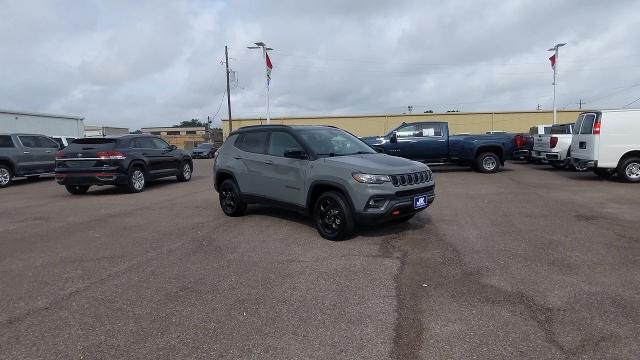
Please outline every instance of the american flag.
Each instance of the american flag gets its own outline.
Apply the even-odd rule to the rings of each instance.
[[[556,61],[556,57],[555,54],[553,55],[548,59],[550,60],[552,69],[555,70]]]
[[[265,52],[266,58],[267,77],[267,86],[269,86],[271,77],[271,72],[273,67],[270,59],[268,53]]]

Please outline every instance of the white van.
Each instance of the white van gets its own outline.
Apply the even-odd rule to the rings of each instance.
[[[620,178],[630,182],[640,182],[640,109],[632,110],[610,110],[591,112],[587,112],[580,114],[574,126],[571,148],[572,156],[574,163],[590,167],[598,176],[607,177],[617,173]]]

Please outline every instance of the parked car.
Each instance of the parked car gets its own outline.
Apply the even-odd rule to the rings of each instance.
[[[60,136],[53,136],[52,138],[60,147],[60,149],[62,149],[68,146],[73,140],[77,139],[76,137]]]
[[[581,113],[574,126],[571,148],[574,163],[590,168],[597,176],[608,177],[616,174],[623,180],[629,182],[640,182],[640,110],[611,110]]]
[[[536,161],[541,162],[545,161],[556,168],[561,168],[570,167],[577,171],[585,171],[586,167],[578,165],[574,165],[571,160],[571,144],[573,128],[573,124],[559,124],[551,126],[549,134],[540,134],[534,136],[534,145],[532,153],[532,158]]]
[[[169,144],[159,137],[148,135],[125,135],[118,137],[102,137],[77,139],[66,148],[56,153],[55,168],[55,177],[58,183],[65,186],[68,192],[72,194],[85,194],[92,185],[115,185],[126,189],[131,192],[136,193],[143,191],[148,182],[155,179],[171,176],[176,176],[178,181],[185,182],[191,180],[193,169],[192,159],[189,154]]]
[[[15,177],[37,177],[41,175],[53,173],[55,165],[55,155],[59,148],[58,144],[52,139],[46,136],[37,134],[2,134],[0,137],[0,188],[6,187],[10,185]]]
[[[414,123],[404,123],[383,136],[361,138],[374,148],[383,153],[406,158],[426,163],[430,165],[437,164],[455,164],[470,165],[479,172],[488,173],[496,172],[505,161],[511,158],[516,146],[514,134],[468,135],[449,135],[448,122],[418,122]]]
[[[196,148],[192,149],[191,155],[193,159],[198,158],[204,158],[209,159],[213,158],[214,154],[217,149],[210,143],[200,143]]]
[[[531,155],[533,150],[534,143],[534,139],[535,135],[544,134],[550,134],[551,125],[537,125],[530,128],[528,135],[523,135],[522,142],[522,146],[514,152],[514,158],[518,159],[526,160],[532,163],[533,159]]]
[[[332,240],[345,239],[352,234],[357,224],[373,224],[386,221],[406,221],[429,206],[435,199],[435,184],[429,167],[422,163],[379,153],[364,142],[346,131],[334,127],[322,126],[298,126],[268,125],[244,127],[231,133],[216,154],[213,168],[215,189],[219,192],[219,202],[224,213],[229,216],[238,216],[244,213],[248,204],[259,203],[283,206],[312,216],[315,227],[322,237]]]

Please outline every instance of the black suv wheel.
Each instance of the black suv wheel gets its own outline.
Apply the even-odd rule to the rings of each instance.
[[[85,194],[89,190],[90,186],[86,185],[65,185],[66,190],[71,194],[76,195],[80,195]]]
[[[182,164],[180,172],[177,176],[178,181],[183,182],[189,182],[192,176],[192,166],[190,162],[186,161]]]
[[[239,190],[237,186],[233,180],[226,180],[220,185],[219,195],[219,199],[220,205],[223,211],[227,216],[236,217],[242,215],[246,209],[247,205],[244,201],[241,200]]]
[[[11,184],[13,176],[11,169],[11,168],[5,165],[0,165],[0,188],[8,187]]]
[[[127,188],[129,192],[134,193],[138,193],[143,191],[146,185],[146,174],[144,170],[141,166],[134,166],[129,169]]]
[[[335,241],[345,239],[352,235],[355,225],[351,209],[347,202],[342,195],[336,192],[330,191],[324,193],[319,196],[314,205],[313,218],[317,230],[322,237],[326,239]]]

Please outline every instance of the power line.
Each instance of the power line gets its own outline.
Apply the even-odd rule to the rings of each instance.
[[[625,108],[633,104],[638,101],[640,101],[640,97],[631,102],[623,106],[623,108]]]

